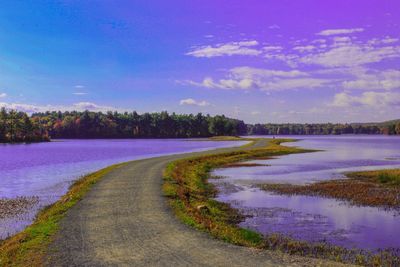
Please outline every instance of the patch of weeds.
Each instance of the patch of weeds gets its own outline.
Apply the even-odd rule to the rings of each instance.
[[[388,184],[399,185],[400,185],[400,175],[396,174],[393,174],[387,171],[386,171],[378,174],[378,179],[380,183]]]

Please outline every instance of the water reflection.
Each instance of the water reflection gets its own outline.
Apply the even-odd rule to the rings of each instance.
[[[116,163],[142,158],[185,152],[207,150],[213,148],[242,145],[247,142],[224,142],[169,139],[149,139],[145,140],[63,140],[47,143],[23,144],[10,145],[6,144],[0,145],[0,198],[14,198],[18,196],[39,196],[39,203],[28,212],[12,218],[0,219],[0,240],[23,229],[32,222],[38,210],[56,201],[65,193],[72,182],[81,176]]]
[[[400,217],[397,212],[371,207],[364,207],[350,206],[345,202],[321,197],[299,196],[284,196],[262,191],[256,188],[255,184],[266,182],[303,184],[328,179],[344,177],[343,172],[362,170],[368,170],[400,167],[400,137],[373,136],[307,137],[302,136],[303,140],[296,143],[291,143],[287,145],[326,150],[321,152],[289,155],[270,160],[250,161],[257,163],[270,164],[271,166],[220,169],[213,173],[224,178],[213,181],[221,191],[218,200],[229,203],[251,217],[247,218],[241,225],[266,234],[274,232],[282,233],[303,240],[321,242],[326,242],[351,248],[377,249],[382,248],[400,248]]]

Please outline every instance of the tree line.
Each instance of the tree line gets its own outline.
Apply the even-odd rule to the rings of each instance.
[[[247,126],[249,135],[330,135],[353,134],[382,134],[391,135],[400,134],[400,122],[395,122],[391,123],[367,124],[334,124],[330,123],[310,124],[256,124]]]
[[[53,138],[183,138],[207,137],[225,135],[229,136],[252,135],[329,135],[352,134],[400,134],[400,121],[376,124],[334,124],[330,123],[312,124],[246,124],[241,120],[229,118],[222,115],[212,116],[199,113],[195,115],[191,114],[171,114],[167,112],[138,114],[137,112],[106,112],[108,113],[87,111],[81,112],[75,111],[35,113],[30,116],[26,113],[13,110],[8,111],[2,107],[0,111],[0,142],[26,142],[47,141]]]
[[[3,107],[0,111],[0,142],[4,143],[19,142],[30,142],[49,141],[50,139],[47,132],[43,126],[38,118],[34,118],[30,117],[24,112],[19,112],[14,110],[8,111]]]
[[[36,113],[32,115],[32,119],[41,121],[48,134],[53,138],[183,138],[206,137],[224,135],[234,136],[247,134],[247,129],[246,125],[243,121],[226,117],[222,115],[213,116],[200,114],[195,115],[191,114],[187,115],[171,114],[167,112],[138,114],[137,112],[127,112],[123,113],[111,112],[106,113],[85,111],[81,112],[74,111],[70,112],[54,112]]]

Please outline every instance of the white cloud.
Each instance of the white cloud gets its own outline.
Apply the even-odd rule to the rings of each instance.
[[[243,66],[244,67],[240,67],[232,68],[230,71],[234,76],[239,77],[246,77],[246,78],[258,76],[259,77],[277,77],[275,76],[284,77],[291,77],[308,76],[307,72],[303,72],[296,70],[285,71],[277,70],[266,69]]]
[[[291,52],[277,49],[273,51],[274,46],[270,45],[271,49],[264,49],[263,56],[268,59],[282,61],[292,68],[298,68],[300,64],[318,65],[329,68],[336,67],[351,67],[360,66],[372,63],[377,63],[389,59],[400,58],[400,45],[396,43],[398,39],[387,36],[379,39],[377,38],[361,41],[354,37],[346,36],[334,36],[325,39],[319,39],[313,40],[307,43],[306,39],[293,42],[294,46]]]
[[[400,103],[400,93],[388,92],[365,92],[359,96],[353,96],[345,92],[335,94],[333,102],[330,106],[339,107],[344,107],[359,106],[359,105],[372,107],[379,108],[383,107],[399,105]]]
[[[208,58],[221,56],[244,55],[255,56],[261,54],[261,51],[253,47],[258,46],[258,42],[254,40],[250,41],[231,42],[224,44],[219,44],[215,46],[209,46],[211,45],[205,46],[197,47],[193,50],[185,54],[190,56],[199,57],[206,57]]]
[[[11,110],[16,110],[28,113],[42,112],[51,111],[82,111],[86,110],[107,112],[108,111],[126,111],[126,110],[115,108],[116,107],[98,105],[94,103],[88,102],[83,102],[75,103],[71,105],[40,105],[21,103],[12,103],[0,102],[0,107],[4,107]]]
[[[8,96],[7,95],[6,93],[0,93],[0,98],[4,98]]]
[[[352,28],[350,29],[330,29],[324,30],[318,33],[317,34],[317,35],[328,36],[332,35],[349,34],[358,32],[362,32],[365,30],[362,28]]]
[[[289,90],[291,89],[308,88],[308,89],[320,87],[329,82],[329,80],[309,77],[307,73],[296,70],[287,71],[263,69],[248,67],[238,67],[230,70],[226,78],[217,80],[209,77],[205,78],[202,82],[187,81],[188,84],[209,88],[232,90],[236,89],[239,90],[248,90],[253,88],[262,90],[263,91]]]
[[[334,42],[333,47],[343,46],[351,44],[352,40],[350,37],[346,36],[337,36],[333,38],[333,39]]]
[[[48,109],[51,107],[49,106],[40,106],[27,104],[19,103],[12,103],[0,102],[0,107],[3,108],[3,107],[10,110],[16,110],[29,113],[38,112],[43,112],[47,110],[54,110],[56,109]]]
[[[188,99],[184,99],[180,100],[180,105],[193,105],[202,107],[207,106],[208,106],[211,104],[205,101],[197,101],[191,98],[186,98]]]
[[[271,82],[265,83],[260,89],[264,91],[279,90],[304,89],[309,89],[318,88],[323,86],[330,82],[330,80],[314,78],[297,78],[295,79],[276,79],[275,81]]]
[[[326,40],[324,39],[316,39],[310,42],[313,43],[317,43],[322,44],[326,43]]]
[[[387,44],[398,42],[400,40],[397,38],[392,38],[387,36],[385,39],[381,40],[382,43]]]
[[[296,50],[300,52],[308,52],[314,50],[316,47],[312,45],[309,45],[305,46],[297,46],[292,49],[295,50]]]
[[[281,46],[267,46],[263,47],[263,50],[268,52],[269,51],[280,51],[284,48]]]
[[[221,79],[217,81],[209,77],[207,77],[201,82],[187,81],[189,84],[201,87],[211,88],[226,89],[226,90],[237,89],[247,90],[252,88],[253,86],[253,81],[250,79],[237,79],[239,80],[231,79]]]
[[[351,38],[347,36],[337,36],[333,38],[333,41],[338,42],[347,42],[351,41]]]
[[[83,95],[87,95],[87,93],[85,92],[75,92],[71,94],[75,95],[79,95],[77,96]]]
[[[395,109],[400,111],[400,70],[394,69],[400,57],[400,40],[389,36],[365,39],[354,35],[363,31],[362,27],[353,29],[333,29],[320,32],[318,38],[293,40],[288,43],[277,43],[250,41],[244,45],[239,42],[200,47],[189,52],[192,56],[203,57],[209,57],[240,54],[246,54],[260,56],[254,59],[265,60],[265,66],[280,66],[282,62],[286,63],[286,68],[278,69],[259,68],[248,66],[244,66],[223,70],[219,69],[216,74],[211,74],[203,79],[181,82],[183,83],[212,89],[237,90],[247,94],[254,90],[263,91],[267,94],[276,95],[275,91],[318,89],[324,90],[343,89],[343,93],[336,94],[331,103],[320,103],[319,109],[307,111],[310,116],[317,113],[320,118],[329,119],[333,116],[343,118],[362,118],[363,114],[373,115],[381,111],[392,114]],[[246,116],[253,119],[257,117],[258,111],[247,110]],[[244,52],[240,49],[249,49],[253,52]],[[288,112],[293,116],[300,113],[296,112]],[[339,112],[339,113],[332,116],[332,112]],[[366,90],[360,92],[354,89]],[[273,61],[278,60],[283,62]]]
[[[111,107],[98,105],[94,103],[90,102],[81,102],[73,104],[73,107],[77,109],[75,110],[83,110],[100,111],[104,111],[115,110],[115,108]]]
[[[281,53],[277,54],[267,54],[263,56],[267,59],[278,60],[285,62],[288,65],[293,68],[297,67],[297,61],[301,58],[299,55],[293,54],[284,53]]]
[[[362,70],[356,73],[355,72],[356,78],[355,80],[348,80],[343,82],[343,87],[347,89],[354,89],[375,90],[385,90],[400,89],[400,70],[371,71],[370,69],[369,74],[366,69],[360,69]]]
[[[392,58],[396,58],[400,57],[400,47],[391,46],[379,47],[375,47],[367,45],[351,44],[347,44],[339,47],[334,47],[328,51],[316,54],[310,54],[306,56],[301,58],[299,61],[306,64],[314,64],[321,65],[327,67],[352,67],[366,64],[379,62],[385,59]]]
[[[86,87],[82,85],[81,85],[75,85],[74,87],[78,89],[81,89]]]
[[[259,111],[253,111],[252,110],[251,115],[255,116],[261,114]]]
[[[268,27],[270,29],[280,29],[280,26],[276,25],[278,24],[274,24]]]

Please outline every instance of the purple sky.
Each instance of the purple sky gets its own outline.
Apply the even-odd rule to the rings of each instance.
[[[0,10],[0,105],[27,111],[87,109],[102,111],[111,110],[147,112],[166,110],[170,112],[224,114],[251,122],[332,122],[377,121],[400,118],[400,1],[347,0],[249,1],[225,0],[164,1],[148,0],[142,1],[42,1],[4,1]]]

